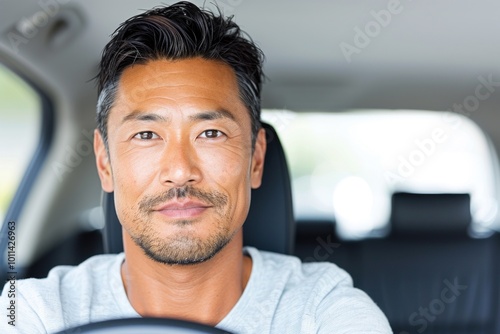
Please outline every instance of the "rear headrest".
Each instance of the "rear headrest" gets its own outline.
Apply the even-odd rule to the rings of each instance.
[[[251,191],[251,203],[248,216],[243,228],[244,245],[252,246],[262,250],[292,255],[295,238],[295,225],[293,214],[290,178],[287,164],[282,146],[274,129],[270,125],[263,123],[262,125],[266,131],[267,145],[262,183],[261,187]],[[104,249],[106,253],[116,253],[123,252],[122,229],[115,210],[113,193],[104,193],[102,203],[105,221],[104,234]]]
[[[405,235],[412,236],[419,235],[460,234],[465,236],[472,219],[470,208],[470,194],[420,194],[399,192],[393,194],[392,199],[391,224],[391,235]]]

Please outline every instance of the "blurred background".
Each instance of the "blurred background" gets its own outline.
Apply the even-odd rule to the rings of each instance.
[[[263,90],[263,108],[275,110],[266,119],[275,125],[284,138],[296,138],[287,142],[293,173],[296,215],[334,215],[332,201],[328,200],[328,206],[300,200],[312,197],[306,193],[319,191],[298,177],[312,174],[317,166],[332,161],[334,178],[329,197],[342,177],[356,174],[362,166],[370,166],[374,162],[358,151],[352,142],[372,141],[372,157],[380,156],[384,148],[392,152],[394,171],[402,161],[398,156],[412,153],[416,140],[423,140],[435,126],[432,122],[415,129],[415,115],[402,118],[397,125],[387,122],[374,123],[384,134],[394,130],[393,141],[406,143],[401,147],[390,149],[390,142],[370,139],[381,135],[366,131],[340,133],[347,128],[336,120],[337,115],[358,109],[381,109],[389,112],[385,117],[390,120],[390,112],[399,109],[449,112],[442,119],[463,116],[477,124],[496,147],[500,147],[499,115],[497,111],[500,101],[500,68],[498,59],[500,41],[496,34],[500,27],[498,16],[500,5],[497,1],[482,0],[473,2],[439,1],[275,1],[221,0],[216,3],[224,14],[231,15],[262,49],[266,55],[265,70],[267,77]],[[144,9],[159,5],[154,1],[97,1],[41,0],[21,2],[0,1],[1,16],[0,75],[0,217],[4,216],[41,141],[41,123],[46,127],[56,124],[55,130],[49,133],[57,142],[46,151],[55,157],[46,176],[68,184],[72,172],[91,164],[90,139],[94,124],[95,87],[92,81],[102,48],[120,22]],[[295,119],[297,114],[318,112],[330,115],[320,119],[324,146],[317,145],[319,137],[300,136],[301,129],[292,125],[304,121]],[[388,198],[374,203],[376,220],[387,220]],[[494,201],[496,189],[491,189],[480,200]],[[214,1],[193,1],[212,9],[216,7]],[[311,157],[310,147],[316,147],[318,158],[300,159],[305,156]],[[364,156],[349,166],[346,162],[354,156]],[[377,173],[387,179],[388,166]],[[458,168],[467,168],[458,161],[449,161]],[[435,161],[446,159],[438,150]],[[455,181],[459,174],[449,178],[450,188]],[[468,178],[480,177],[481,173],[469,173]],[[461,157],[472,162],[481,157]],[[95,180],[95,173],[88,171],[83,175],[90,175]],[[488,203],[490,210],[495,210],[495,204]],[[453,146],[459,151],[463,144]],[[401,133],[408,135],[402,142]],[[44,108],[48,102],[53,108]]]
[[[231,16],[267,55],[264,68],[267,78],[263,88],[263,119],[274,125],[282,140],[291,172],[294,210],[297,223],[296,254],[306,261],[331,261],[348,270],[356,285],[367,291],[385,312],[397,333],[499,333],[498,249],[500,170],[498,163],[500,125],[500,2],[493,0],[461,1],[373,0],[343,1],[249,0],[192,1]],[[103,251],[100,230],[104,223],[100,207],[102,193],[95,168],[92,144],[95,121],[96,87],[94,81],[102,49],[120,23],[143,10],[171,1],[129,0],[111,1],[89,0],[0,0],[0,222],[17,221],[16,233],[22,246],[16,248],[20,275],[42,277],[55,264],[75,264],[89,256]],[[455,281],[470,288],[450,306],[439,299],[446,284]],[[415,312],[429,306],[433,321]],[[6,250],[5,232],[0,244]]]

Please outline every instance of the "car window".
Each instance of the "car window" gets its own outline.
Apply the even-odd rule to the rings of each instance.
[[[282,111],[264,111],[262,118],[275,127],[282,141],[291,173],[294,211],[296,219],[327,219],[336,222],[337,233],[346,240],[386,234],[391,210],[391,197],[394,192],[427,193],[466,193],[471,195],[472,233],[478,234],[497,227],[497,180],[493,179],[497,171],[496,156],[489,141],[481,129],[467,117],[452,112],[367,110],[336,113],[306,112],[297,113]]]
[[[39,95],[23,80],[17,75],[1,64],[0,65],[0,186],[0,222],[2,222],[26,171],[39,141],[41,122],[41,101]]]

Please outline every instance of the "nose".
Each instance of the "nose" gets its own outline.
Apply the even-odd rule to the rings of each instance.
[[[198,165],[197,153],[190,142],[186,140],[175,140],[166,144],[162,156],[161,165],[160,182],[171,186],[172,187],[181,187],[198,182],[201,178],[201,171]]]

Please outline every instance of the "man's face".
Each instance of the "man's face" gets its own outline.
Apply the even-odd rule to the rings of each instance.
[[[249,113],[240,98],[235,74],[231,67],[216,61],[194,58],[176,61],[159,60],[127,68],[121,76],[116,100],[108,119],[108,135],[109,157],[106,153],[100,134],[96,131],[95,142],[98,169],[103,188],[107,192],[114,191],[116,210],[124,230],[145,252],[149,257],[159,262],[183,264],[202,262],[210,258],[223,248],[240,229],[247,215],[250,202],[250,189],[260,186],[265,150],[264,129],[259,132],[254,151],[251,142],[251,123]]]

